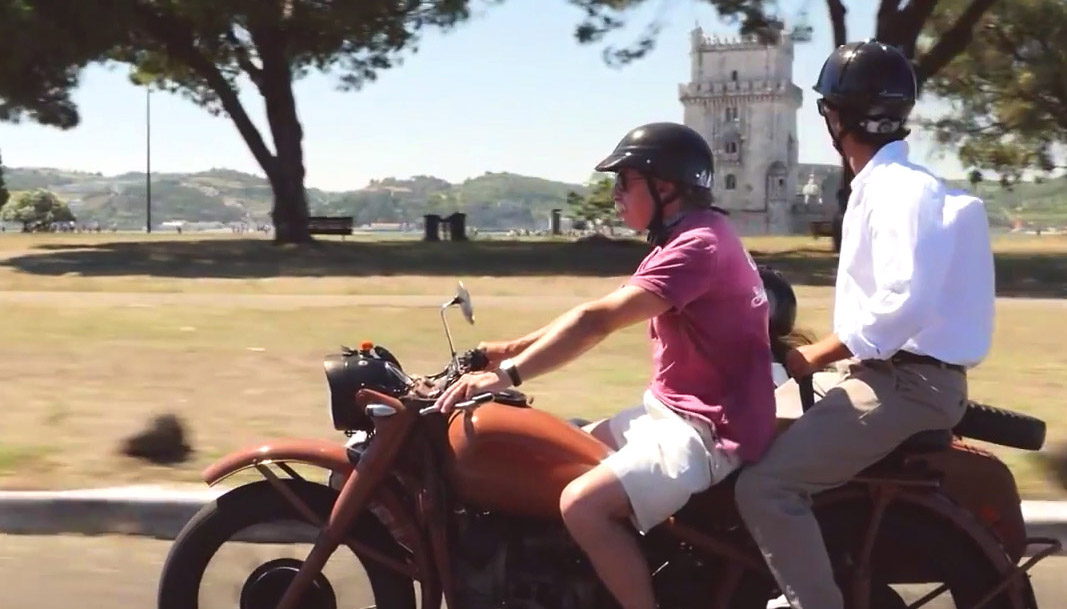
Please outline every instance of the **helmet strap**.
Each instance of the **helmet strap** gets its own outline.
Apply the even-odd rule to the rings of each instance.
[[[842,121],[841,123],[842,127],[841,131],[835,136],[834,131],[830,124],[828,116],[824,116],[824,120],[833,145],[836,151],[843,156],[844,154],[842,143],[842,139],[850,130],[847,122],[841,117]]]
[[[658,191],[653,184],[653,177],[649,174],[645,174],[645,180],[651,198],[654,204],[654,209],[653,216],[646,228],[647,230],[647,241],[654,246],[662,246],[665,242],[668,235],[668,231],[664,225],[664,207],[675,200],[679,197],[679,191],[676,189],[665,199],[661,197]]]

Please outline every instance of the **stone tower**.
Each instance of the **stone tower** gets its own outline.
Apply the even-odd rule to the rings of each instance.
[[[797,196],[798,165],[797,114],[802,102],[802,91],[792,82],[793,41],[784,34],[775,44],[763,44],[751,38],[724,40],[707,37],[699,26],[691,34],[691,82],[680,86],[679,96],[684,108],[684,123],[701,133],[711,146],[715,159],[714,193],[718,205],[730,211],[732,223],[744,234],[786,234],[792,231],[791,208]]]

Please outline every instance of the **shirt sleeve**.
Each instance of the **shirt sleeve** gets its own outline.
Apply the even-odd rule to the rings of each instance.
[[[875,290],[864,311],[856,311],[851,323],[839,330],[839,338],[858,359],[888,359],[933,319],[954,246],[953,234],[945,228],[943,213],[946,191],[938,181],[923,181],[911,188],[884,189],[874,192],[867,205],[866,230],[870,236],[870,252]]]
[[[666,245],[645,268],[641,269],[630,278],[627,283],[639,287],[664,299],[676,310],[680,310],[698,297],[707,292],[712,283],[712,276],[716,273],[718,262],[718,241],[715,235],[709,231],[692,231],[683,234]]]

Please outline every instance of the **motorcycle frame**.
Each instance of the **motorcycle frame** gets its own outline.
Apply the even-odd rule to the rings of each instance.
[[[308,556],[275,609],[293,609],[304,592],[342,542],[361,558],[376,561],[420,584],[423,609],[440,609],[442,599],[451,607],[459,606],[454,578],[450,570],[448,534],[452,507],[430,445],[415,446],[414,472],[396,468],[398,458],[420,416],[419,407],[364,388],[356,394],[356,406],[363,409],[372,404],[391,406],[396,414],[375,418],[373,440],[354,465],[345,447],[317,440],[288,440],[235,452],[205,469],[202,478],[212,486],[235,473],[254,467],[308,523],[320,529]],[[1000,575],[1000,580],[973,606],[960,609],[982,609],[1006,590],[1013,609],[1037,607],[1025,574],[1038,562],[1062,549],[1058,539],[1027,537],[1027,546],[1045,546],[1021,564],[1014,564],[994,534],[974,516],[938,491],[938,480],[887,472],[860,476],[846,486],[815,496],[813,510],[869,498],[873,502],[844,594],[851,598],[855,609],[868,609],[871,580],[871,560],[877,535],[887,508],[897,502],[915,506],[968,536]],[[657,527],[680,542],[726,563],[708,606],[712,609],[726,609],[747,570],[771,579],[764,560],[753,544],[743,544],[703,532],[672,518]],[[291,478],[305,480],[287,463],[298,462],[323,468],[346,478],[328,518],[324,521],[268,467],[274,463]],[[389,530],[411,553],[409,564],[404,564],[347,535],[357,516],[367,509],[387,516]],[[914,609],[924,605],[948,590],[943,584],[908,607]],[[401,484],[400,493],[391,480]],[[452,416],[470,416],[465,411]]]

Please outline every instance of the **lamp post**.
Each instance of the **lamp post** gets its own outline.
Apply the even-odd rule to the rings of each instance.
[[[146,86],[146,227],[147,233],[151,233],[151,155],[150,103],[151,90]]]

